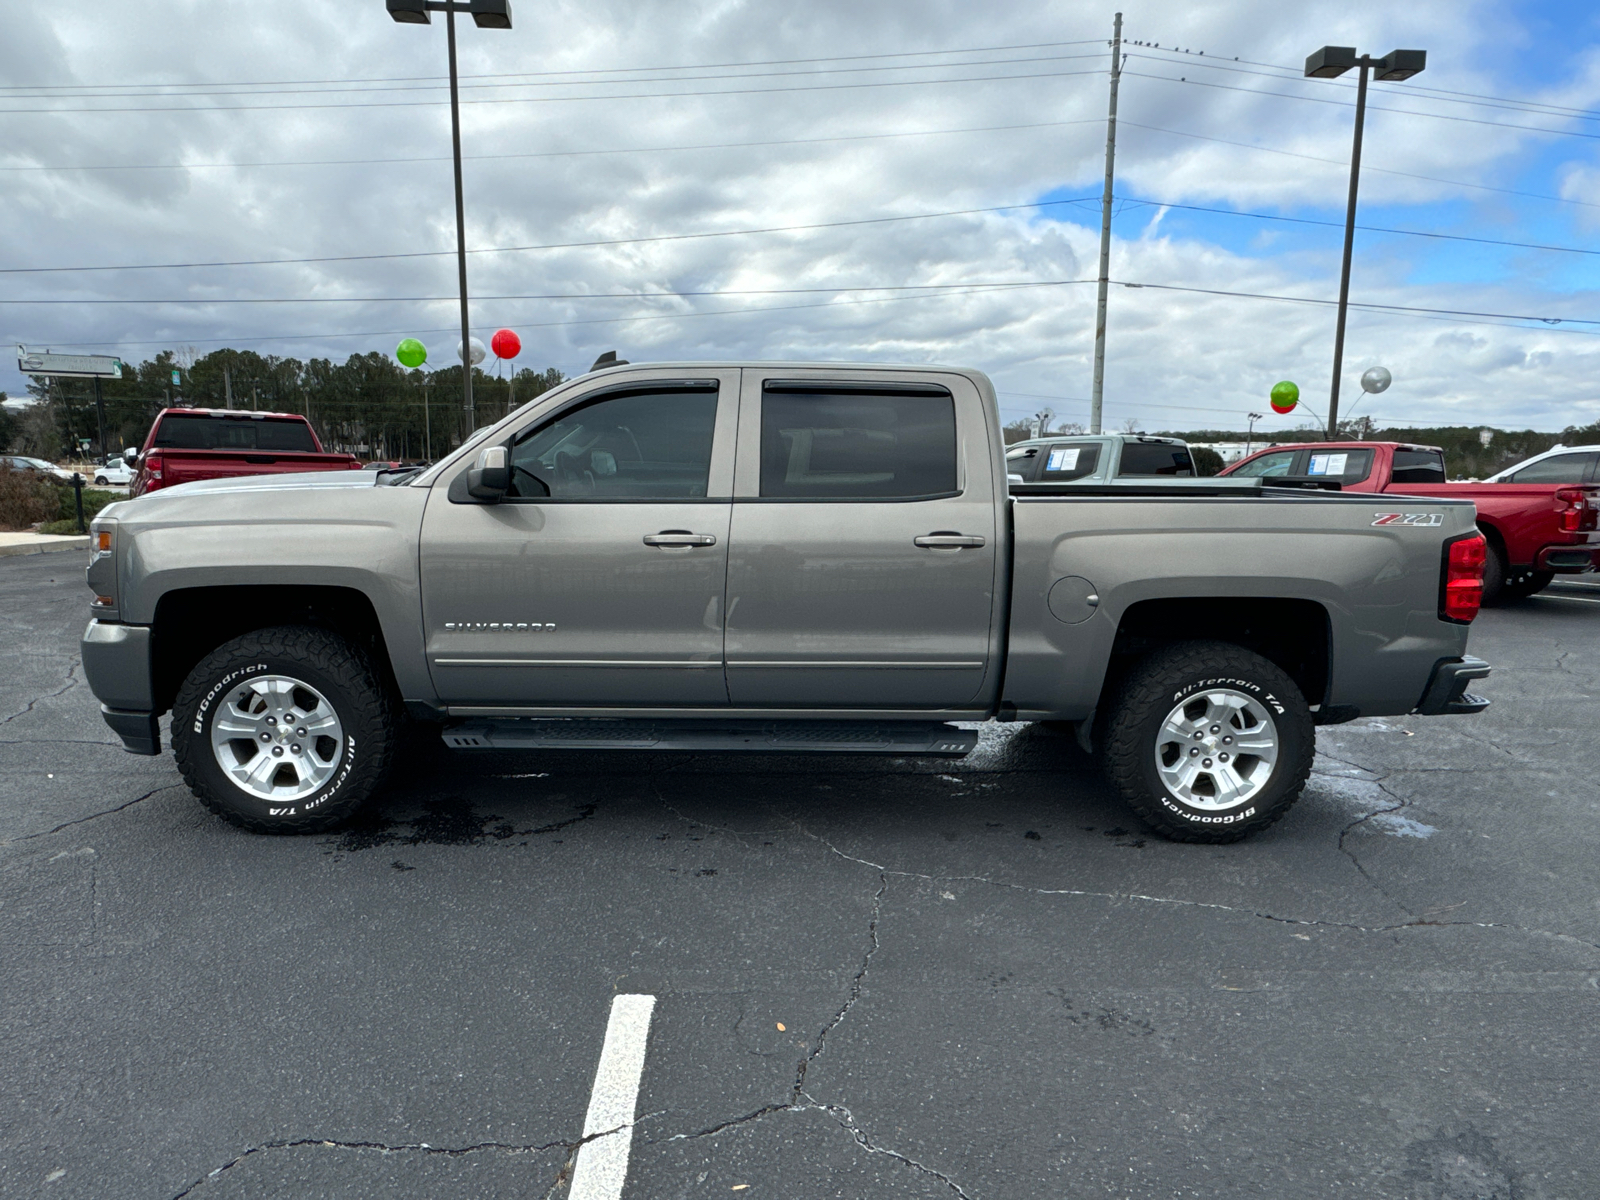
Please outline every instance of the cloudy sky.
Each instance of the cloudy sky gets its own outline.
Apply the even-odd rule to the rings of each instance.
[[[1049,405],[1062,421],[1087,418],[1107,89],[1112,4],[702,0],[516,0],[511,32],[460,27],[468,257],[475,333],[509,325],[523,336],[522,366],[580,372],[606,348],[634,361],[737,357],[941,362],[980,367],[994,377],[1009,418]],[[1425,74],[1372,89],[1352,292],[1351,314],[1342,407],[1348,413],[1365,367],[1390,367],[1394,388],[1354,409],[1389,424],[1479,423],[1548,429],[1600,420],[1600,8],[1577,0],[1336,2],[1126,0],[1106,393],[1107,428],[1240,427],[1277,379],[1294,379],[1319,413],[1328,389],[1355,83],[1301,79],[1299,63],[1321,44],[1428,50]],[[380,0],[43,4],[1,0],[0,331],[9,342],[141,357],[177,345],[337,358],[419,336],[437,364],[453,360],[456,286],[444,26],[394,25]],[[10,353],[0,363],[0,390],[23,391]]]

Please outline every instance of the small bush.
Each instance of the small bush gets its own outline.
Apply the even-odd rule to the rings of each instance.
[[[1203,446],[1190,446],[1191,455],[1194,463],[1196,476],[1208,477],[1217,475],[1225,465],[1219,453],[1209,447]]]
[[[54,483],[27,471],[15,471],[4,465],[0,465],[0,528],[8,530],[27,530],[37,523],[57,516],[59,512],[59,500]]]
[[[121,498],[115,493],[101,489],[85,488],[83,492],[83,507],[86,522],[91,519],[109,504]],[[59,504],[55,517],[59,520],[76,520],[76,509],[73,489],[69,486],[58,486]]]

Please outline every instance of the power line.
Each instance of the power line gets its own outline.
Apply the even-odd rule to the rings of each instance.
[[[1523,98],[1503,97],[1439,88],[1407,81],[1404,88],[1398,90],[1398,94],[1427,93],[1429,98],[1479,104],[1487,102],[1488,106],[1527,106],[1526,111],[1544,110],[1541,115],[1569,116],[1587,119],[1600,119],[1600,112]],[[1210,56],[1140,43],[1131,43],[1148,49],[1153,48],[1201,66],[1280,79],[1285,77],[1233,66],[1237,62],[1287,73],[1294,79],[1304,79],[1302,67],[1267,63],[1235,57]],[[1331,83],[1339,87],[1354,89],[1356,85],[1342,81],[1322,80],[1319,84]]]
[[[1553,326],[1563,324],[1600,326],[1600,319],[1591,319],[1473,311],[1414,306],[1391,305],[1368,302],[1348,301],[1349,307],[1375,311],[1403,314],[1432,314],[1461,317],[1489,318],[1540,323]],[[1153,283],[1113,280],[1121,286],[1138,289],[1146,288],[1160,290],[1231,297],[1259,299],[1319,306],[1337,307],[1338,301],[1318,298],[1288,296],[1218,289],[1210,289]]]
[[[1068,199],[885,217],[692,233],[469,249],[468,254],[483,254],[600,247],[694,240],[733,236],[806,231],[1014,211],[1080,203],[1094,196]],[[454,256],[455,250],[430,251],[276,259],[65,267],[0,267],[0,274],[29,274],[178,269],[226,268],[268,265],[300,265],[318,263],[411,259]]]
[[[462,99],[460,105],[538,104],[633,99],[683,98],[803,92],[891,87],[911,87],[974,82],[1006,82],[1106,74],[1103,70],[1064,71],[916,80],[886,80],[838,84],[797,85],[773,88],[753,88],[647,93],[619,93],[600,96],[551,96]],[[153,106],[131,107],[0,109],[0,115],[165,112],[213,113],[411,107],[435,107],[449,103],[442,100],[377,101],[368,103],[278,104],[246,106]]]
[[[1362,167],[1363,174],[1375,172],[1446,185],[1559,203],[1600,208],[1600,203],[1450,179],[1368,165],[1364,163]],[[1309,155],[1277,148],[1139,123],[1119,117],[1119,124],[1175,136],[1218,143],[1246,149],[1348,168],[1348,161]]]
[[[525,78],[583,74],[622,73],[674,70],[705,70],[723,68],[784,65],[891,58],[922,57],[937,55],[986,53],[1033,49],[1048,49],[1078,45],[1099,45],[1105,42],[1104,37],[1067,41],[890,53],[691,64],[673,64],[623,68],[593,68],[556,71],[461,75],[463,79]],[[447,76],[422,76],[360,78],[354,79],[258,81],[252,85],[243,81],[213,81],[188,84],[114,84],[8,85],[12,90],[29,89],[98,89],[122,87],[144,87],[283,86],[350,83],[418,82],[443,79]]]
[[[1600,133],[1510,124],[1469,117],[1404,109],[1389,108],[1368,103],[1368,111],[1377,111],[1542,134],[1600,140]],[[1354,108],[1352,103],[1331,98],[1278,92],[1255,88],[1248,88],[1208,81],[1169,77],[1125,70],[1124,74],[1155,80],[1244,93],[1251,95],[1296,99],[1300,101]]]
[[[462,88],[480,89],[522,87],[604,87],[650,83],[674,83],[756,78],[772,78],[874,72],[922,70],[1072,61],[1099,59],[1100,55],[1058,55],[1020,58],[848,67],[831,67],[790,71],[727,72],[716,74],[642,77],[623,79],[532,80],[521,82],[464,84]],[[0,101],[33,99],[202,98],[217,96],[329,95],[334,94],[378,95],[396,92],[447,91],[448,83],[431,83],[386,87],[318,87],[261,91],[228,90],[157,93],[125,92],[73,97],[0,96]],[[52,109],[46,111],[120,111],[114,108]]]
[[[1052,280],[973,282],[913,285],[876,285],[785,288],[712,289],[652,292],[573,293],[474,295],[473,302],[530,300],[565,301],[607,299],[650,300],[736,295],[836,294],[875,291],[917,292],[956,289],[995,289],[1049,287],[1086,282],[1082,280]],[[20,299],[0,298],[0,305],[171,305],[194,306],[257,304],[369,304],[457,302],[459,295],[443,296],[296,297],[146,298],[70,298]]]
[[[919,130],[810,138],[627,148],[548,151],[502,154],[463,155],[463,161],[479,161],[574,157],[729,149],[760,148],[947,135],[1043,129],[1086,124],[1102,124],[1103,118],[1096,117],[1074,120],[953,129]],[[425,157],[289,161],[78,165],[73,164],[0,166],[0,172],[148,170],[190,170],[194,169],[411,164],[452,161],[450,155]]]
[[[1600,255],[1600,249],[1529,243],[1438,232],[1358,225],[1354,228],[1364,231],[1544,251],[1586,255]],[[1343,229],[1343,222],[1280,215],[1147,200],[1130,199],[1129,203],[1190,211]]]

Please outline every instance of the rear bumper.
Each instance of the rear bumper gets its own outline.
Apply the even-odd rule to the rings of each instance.
[[[1573,573],[1600,567],[1600,546],[1572,545],[1552,545],[1544,547],[1537,555],[1534,566],[1536,570],[1560,573]]]
[[[1477,713],[1488,707],[1490,703],[1488,699],[1468,692],[1467,688],[1472,681],[1487,678],[1492,668],[1486,661],[1472,656],[1456,659],[1444,659],[1437,663],[1429,683],[1416,710],[1419,715],[1443,715]]]

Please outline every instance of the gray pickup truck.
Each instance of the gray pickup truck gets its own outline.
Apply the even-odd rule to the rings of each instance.
[[[1476,712],[1488,703],[1465,691],[1489,666],[1463,654],[1480,593],[1484,547],[1470,503],[1379,497],[1293,491],[1257,479],[1105,486],[1008,485],[995,390],[979,371],[859,364],[690,364],[615,367],[581,376],[537,398],[426,471],[411,474],[331,473],[222,480],[179,486],[105,508],[93,525],[91,620],[81,644],[85,673],[109,723],[134,753],[160,753],[159,715],[171,711],[174,754],[193,793],[217,815],[256,832],[305,832],[334,826],[381,788],[404,738],[424,733],[458,749],[625,748],[961,755],[977,744],[977,721],[1048,721],[1072,727],[1140,817],[1169,838],[1229,842],[1277,821],[1300,794],[1313,759],[1314,725],[1382,714]]]

